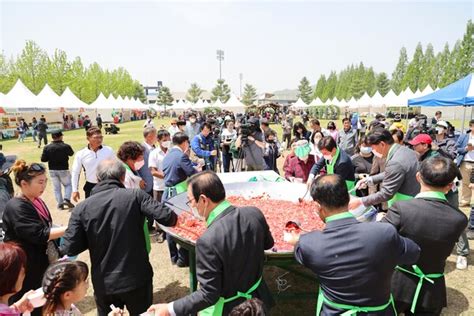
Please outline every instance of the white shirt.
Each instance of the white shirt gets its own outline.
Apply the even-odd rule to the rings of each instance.
[[[235,129],[231,132],[226,128],[224,128],[222,132],[221,137],[222,141],[225,141],[227,139],[235,140],[237,137],[237,133]]]
[[[154,127],[154,123],[152,119],[150,119],[146,121],[143,126],[145,128],[150,127]]]
[[[78,192],[79,180],[81,172],[81,169],[84,169],[85,176],[87,182],[94,183],[98,183],[97,179],[96,170],[99,163],[104,160],[111,159],[115,159],[115,154],[111,147],[103,146],[95,152],[89,149],[89,145],[87,147],[77,152],[74,158],[71,174],[72,180],[72,192]]]
[[[180,132],[180,128],[179,130],[178,126],[170,126],[168,129],[169,134],[170,132],[170,137],[172,138],[174,134],[177,134],[175,133]]]
[[[163,151],[160,146],[158,146],[150,153],[148,161],[148,168],[153,167],[162,172],[163,170],[163,161],[166,154],[167,153]],[[154,176],[153,179],[153,190],[158,191],[163,191],[165,187],[165,182],[164,180]]]
[[[468,151],[465,156],[463,161],[465,161],[474,162],[474,150],[470,151]],[[468,144],[470,144],[474,145],[474,137],[473,133],[469,133],[469,137]]]
[[[140,189],[140,183],[142,179],[142,178],[134,174],[128,166],[126,168],[125,166],[126,172],[124,181],[123,185],[124,183],[125,188]]]

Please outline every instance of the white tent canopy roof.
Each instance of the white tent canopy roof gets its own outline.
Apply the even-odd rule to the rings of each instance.
[[[60,98],[61,98],[61,101],[62,107],[69,108],[83,108],[88,107],[88,105],[77,97],[71,90],[70,90],[68,86],[64,91]]]
[[[367,107],[371,105],[371,98],[366,91],[362,96],[356,103],[358,107]]]
[[[316,99],[312,99],[314,100],[308,105],[311,106],[318,106],[323,105],[323,104],[322,100],[318,97]]]
[[[4,100],[4,107],[9,108],[36,108],[37,104],[37,99],[35,95],[24,85],[20,79],[18,79],[13,88],[5,95]]]
[[[62,105],[62,104],[60,96],[55,93],[47,83],[46,83],[42,90],[40,92],[37,96],[36,104],[37,104],[36,108],[40,109],[51,108],[57,109],[63,106]]]
[[[212,107],[220,108],[220,109],[224,108],[224,104],[222,103],[220,99],[217,99],[212,105]],[[203,105],[207,106],[205,107],[210,106],[204,102],[205,104]]]
[[[101,93],[99,95],[93,103],[88,106],[88,108],[97,109],[107,109],[111,107],[107,107],[109,103],[107,98]]]
[[[223,105],[224,109],[228,109],[230,110],[234,108],[239,108],[237,109],[245,108],[245,105],[233,94],[232,94],[228,101]]]
[[[304,109],[308,107],[308,105],[300,98],[302,97],[298,98],[298,99],[295,103],[294,102],[292,106],[297,109]]]

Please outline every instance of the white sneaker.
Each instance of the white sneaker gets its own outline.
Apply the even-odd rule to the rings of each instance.
[[[464,270],[467,269],[467,258],[463,256],[458,256],[457,259],[456,268],[460,270]]]

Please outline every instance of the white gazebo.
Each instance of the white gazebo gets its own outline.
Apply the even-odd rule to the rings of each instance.
[[[292,104],[292,107],[295,109],[305,109],[309,106],[301,99],[301,96],[296,102]]]
[[[45,110],[58,109],[62,107],[62,104],[60,96],[55,93],[47,83],[46,83],[42,90],[40,92],[37,96],[37,103],[36,108],[39,109]]]
[[[244,113],[245,111],[245,105],[233,94],[232,94],[228,101],[224,104],[222,108],[225,110],[231,111],[235,113]]]
[[[13,88],[5,95],[3,100],[5,108],[20,109],[26,111],[33,111],[37,106],[37,97],[24,85],[20,79],[18,79]]]

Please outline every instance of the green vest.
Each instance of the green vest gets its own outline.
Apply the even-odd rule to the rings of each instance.
[[[244,292],[237,292],[236,295],[229,298],[220,297],[217,302],[213,305],[199,312],[199,316],[221,316],[224,308],[224,304],[235,300],[239,298],[244,298],[247,300],[252,298],[251,293],[255,291],[259,286],[262,280],[261,276],[257,281],[248,291]],[[231,205],[228,201],[225,200],[213,209],[206,220],[207,226],[211,225],[215,219]]]
[[[334,170],[335,164],[340,154],[340,149],[338,148],[337,147],[335,156],[332,158],[330,163],[326,163],[326,168],[327,174],[334,174]],[[355,181],[345,180],[348,191],[350,191],[354,188],[355,184]],[[355,195],[355,191],[354,191],[350,193],[353,195]]]

